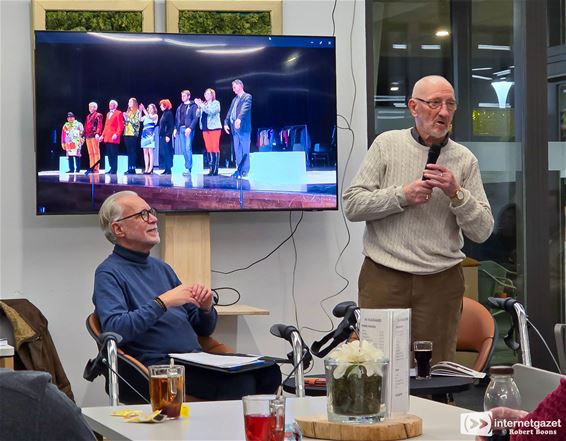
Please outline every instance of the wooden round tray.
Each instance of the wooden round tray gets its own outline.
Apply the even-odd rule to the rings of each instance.
[[[361,424],[329,422],[326,415],[324,416],[299,417],[295,418],[302,431],[304,436],[311,438],[348,441],[378,441],[401,440],[418,436],[422,434],[422,419],[413,415],[406,415],[388,419],[383,422],[372,424]]]

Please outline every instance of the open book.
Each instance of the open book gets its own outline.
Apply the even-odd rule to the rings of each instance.
[[[484,378],[486,374],[475,370],[454,362],[446,361],[441,361],[431,367],[431,374],[434,376],[450,376],[461,377],[480,378]]]

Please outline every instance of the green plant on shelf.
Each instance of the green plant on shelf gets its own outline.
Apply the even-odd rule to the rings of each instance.
[[[122,32],[142,32],[143,14],[139,11],[78,11],[48,10],[46,13],[46,30],[67,31],[78,31],[107,32],[111,31]]]
[[[271,17],[269,11],[240,12],[206,11],[197,11],[185,10],[179,12],[179,33],[210,34],[253,34],[264,35],[271,34]]]

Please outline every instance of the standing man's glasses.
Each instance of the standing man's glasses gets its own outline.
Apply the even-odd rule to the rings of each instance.
[[[150,209],[145,209],[138,212],[122,218],[116,220],[115,222],[117,222],[129,219],[137,216],[141,217],[142,220],[148,223],[151,215],[155,217],[157,217],[157,210],[154,208],[148,208]]]
[[[447,110],[451,111],[455,111],[457,108],[457,102],[450,100],[446,101],[436,100],[430,100],[430,101],[422,99],[415,97],[412,98],[414,99],[425,104],[431,109],[435,110],[440,108],[443,104],[446,105]]]

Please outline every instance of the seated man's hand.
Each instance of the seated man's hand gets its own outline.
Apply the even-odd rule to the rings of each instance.
[[[211,309],[213,300],[211,290],[198,283],[193,285],[182,284],[170,290],[159,296],[168,308],[171,307],[181,306],[188,303],[191,303],[203,310],[208,311]]]
[[[210,311],[212,307],[213,301],[212,291],[208,288],[201,284],[192,284],[193,296],[194,304],[198,306],[202,310],[206,311],[206,312]]]

